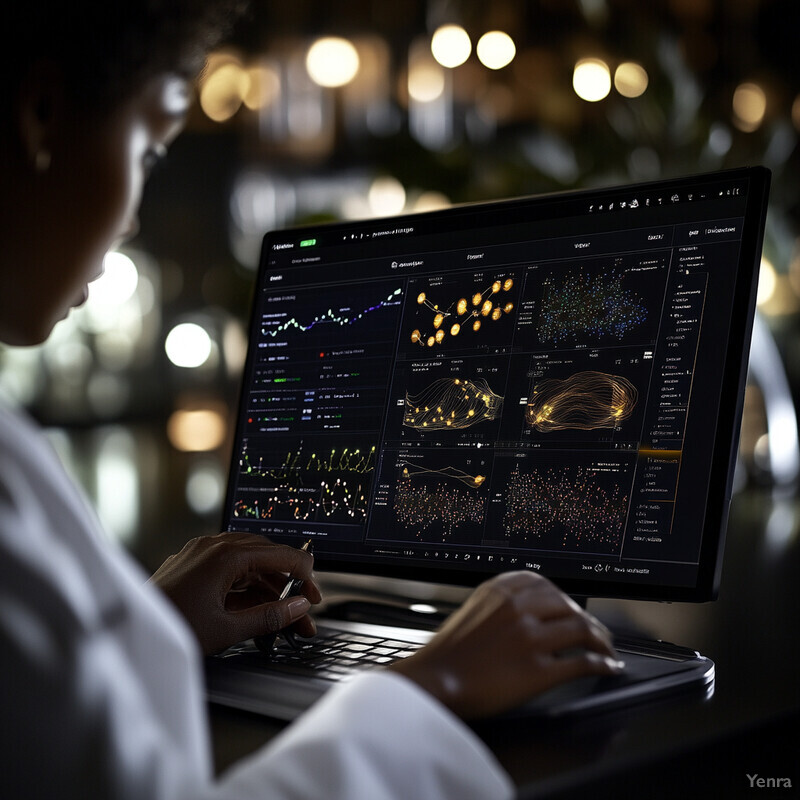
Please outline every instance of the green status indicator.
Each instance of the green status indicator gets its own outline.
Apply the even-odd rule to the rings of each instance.
[[[315,238],[311,238],[309,239],[301,240],[300,243],[300,247],[309,247],[314,245],[318,242]]]

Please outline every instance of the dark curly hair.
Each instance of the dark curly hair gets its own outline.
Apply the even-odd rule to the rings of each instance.
[[[3,35],[6,41],[0,52],[0,73],[6,86],[2,93],[13,90],[13,76],[25,75],[30,66],[39,61],[56,63],[66,78],[67,88],[75,102],[86,108],[103,111],[130,97],[158,73],[171,72],[192,76],[201,69],[205,56],[231,30],[246,8],[248,0],[56,0],[43,4],[28,0],[14,0],[14,6],[4,13]]]

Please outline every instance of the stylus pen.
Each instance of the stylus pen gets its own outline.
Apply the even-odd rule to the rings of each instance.
[[[277,632],[254,637],[254,641],[259,650],[266,653],[270,653],[273,649],[277,636]],[[302,579],[295,578],[288,581],[278,598],[279,601],[291,596],[295,596],[299,594],[304,582]],[[300,648],[296,642],[294,636],[289,630],[285,630],[280,633],[291,647],[296,650]],[[312,541],[310,538],[300,549],[303,551],[312,552]]]

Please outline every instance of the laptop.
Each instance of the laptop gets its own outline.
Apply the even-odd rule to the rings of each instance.
[[[357,581],[372,575],[382,583],[474,586],[500,571],[522,569],[544,574],[572,596],[701,602],[717,597],[744,394],[770,174],[754,167],[648,183],[460,206],[421,214],[272,231],[263,239],[222,529],[247,531],[299,547],[311,541],[317,570]],[[433,635],[431,622],[396,599],[387,604],[345,603],[319,619],[320,639],[297,646],[281,639],[269,654],[248,641],[206,661],[210,701],[286,719],[297,716],[339,680],[410,655]],[[713,690],[714,662],[677,644],[619,638],[617,644],[628,666],[622,677],[580,680],[546,693],[513,713],[557,717],[634,702],[684,686]]]

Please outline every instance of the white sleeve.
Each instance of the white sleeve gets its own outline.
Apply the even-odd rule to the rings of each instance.
[[[513,786],[487,747],[462,722],[407,678],[379,669],[337,687],[267,747],[231,769],[219,787],[223,798],[265,797],[292,800],[303,798],[324,798],[328,800],[403,800],[410,798],[472,800],[513,797]]]

